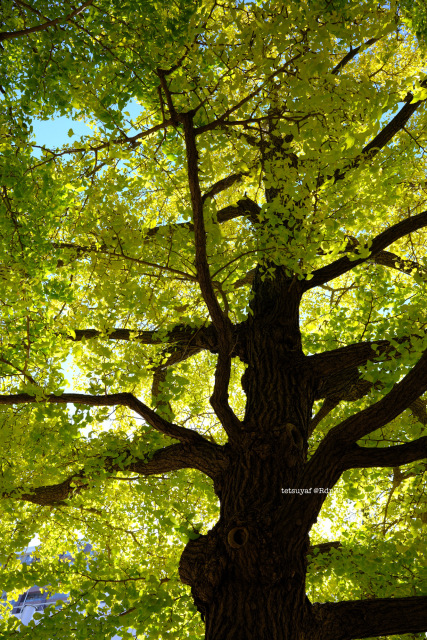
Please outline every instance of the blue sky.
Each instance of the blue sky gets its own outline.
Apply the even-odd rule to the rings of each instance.
[[[35,119],[32,122],[33,130],[36,140],[36,145],[44,146],[50,149],[60,147],[64,144],[77,141],[82,136],[91,134],[91,130],[84,122],[78,121],[66,116],[59,116],[49,120],[44,121]],[[130,113],[131,119],[136,117],[142,112],[142,107],[135,101],[131,101],[123,110]],[[73,130],[74,135],[68,136],[69,129]],[[131,130],[129,135],[134,135],[137,131]],[[34,155],[39,155],[36,148]]]
[[[82,122],[74,121],[70,118],[65,116],[61,116],[54,119],[45,121],[33,120],[32,123],[37,144],[49,148],[53,148],[61,146],[67,142],[74,141],[84,135],[91,134],[91,129]],[[68,137],[68,130],[73,129],[75,135],[72,138]]]

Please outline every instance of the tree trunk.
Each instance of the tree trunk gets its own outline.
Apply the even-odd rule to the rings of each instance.
[[[305,594],[306,555],[309,543],[307,534],[301,528],[299,521],[293,516],[295,496],[281,492],[287,486],[290,476],[285,460],[286,448],[278,443],[265,443],[261,439],[250,448],[245,447],[240,453],[230,452],[229,471],[220,492],[221,514],[217,525],[208,534],[188,543],[181,558],[180,573],[182,581],[191,585],[195,603],[206,621],[206,640],[290,640],[305,638],[306,619],[308,611]],[[288,501],[290,509],[287,515],[285,506]]]
[[[308,428],[314,396],[314,386],[304,363],[298,323],[298,309],[301,296],[298,281],[289,279],[282,268],[275,267],[275,278],[263,277],[259,269],[255,277],[252,313],[246,324],[241,352],[247,368],[241,382],[247,396],[245,417],[240,438],[228,445],[229,465],[215,488],[220,500],[220,519],[212,531],[187,545],[181,558],[180,575],[184,583],[191,585],[194,601],[206,622],[206,640],[295,640],[309,637],[310,608],[305,595],[306,558],[309,542],[307,528],[298,517],[298,495],[282,491],[296,486],[303,470],[306,457]]]

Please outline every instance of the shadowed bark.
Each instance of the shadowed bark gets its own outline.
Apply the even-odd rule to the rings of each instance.
[[[359,149],[343,168],[332,166],[314,177],[314,187],[305,186],[303,153],[290,146],[312,114],[288,116],[294,133],[283,133],[289,105],[275,107],[273,99],[288,71],[294,82],[297,61],[313,54],[308,43],[308,31],[299,32],[280,66],[273,60],[262,81],[252,80],[226,108],[210,109],[198,119],[209,98],[203,99],[192,111],[176,108],[181,98],[169,78],[174,69],[156,69],[155,86],[160,98],[160,110],[145,121],[157,123],[131,137],[125,134],[87,149],[74,148],[51,154],[51,159],[70,153],[95,153],[113,143],[134,147],[156,132],[176,135],[185,146],[187,184],[178,192],[190,200],[192,221],[142,230],[138,256],[124,254],[119,237],[108,246],[62,242],[50,245],[72,259],[94,253],[111,260],[125,260],[187,283],[201,306],[199,328],[180,324],[163,331],[115,328],[103,333],[93,328],[79,328],[66,338],[75,341],[98,339],[132,341],[137,345],[159,345],[152,389],[156,401],[168,368],[206,349],[217,357],[210,403],[229,441],[223,446],[216,445],[196,431],[168,421],[160,398],[157,412],[126,391],[102,396],[68,393],[43,397],[22,393],[0,396],[0,405],[47,403],[126,407],[163,435],[179,442],[137,459],[124,447],[115,458],[111,451],[74,469],[70,462],[62,482],[31,487],[23,485],[3,493],[2,498],[61,508],[93,485],[97,472],[112,481],[124,471],[147,476],[195,468],[212,479],[220,510],[218,521],[208,533],[188,542],[180,558],[179,573],[182,582],[190,586],[194,602],[206,623],[206,640],[338,640],[427,630],[427,597],[384,599],[311,605],[306,596],[307,563],[316,553],[327,554],[340,547],[339,541],[310,546],[309,535],[328,493],[347,468],[398,467],[426,457],[427,436],[401,445],[379,448],[360,447],[356,441],[389,423],[408,407],[425,424],[427,415],[420,397],[427,389],[427,351],[400,382],[382,399],[331,428],[308,460],[308,441],[316,426],[343,401],[354,401],[367,395],[374,385],[360,378],[359,367],[372,360],[385,361],[415,347],[418,335],[360,343],[309,356],[303,353],[299,315],[303,294],[363,264],[375,263],[410,275],[421,266],[384,249],[394,242],[427,227],[427,211],[392,224],[364,246],[351,238],[342,257],[316,270],[309,281],[300,273],[291,273],[287,257],[263,249],[264,236],[252,238],[247,251],[255,256],[252,268],[235,282],[233,287],[252,286],[247,320],[235,325],[228,301],[216,277],[241,257],[236,255],[225,267],[210,264],[205,218],[207,202],[242,181],[247,174],[237,168],[207,187],[200,175],[200,153],[209,153],[207,140],[199,141],[206,132],[241,131],[264,172],[279,158],[282,172],[295,171],[295,183],[308,191],[292,200],[292,189],[282,189],[284,178],[264,182],[265,202],[289,234],[289,248],[297,237],[290,234],[304,229],[305,198],[316,203],[322,186],[329,177],[335,187],[355,169],[370,163],[402,129],[421,104],[408,94],[403,107],[363,149]],[[261,207],[247,196],[220,209],[214,222],[221,224],[244,216],[243,229],[255,234],[262,224]],[[150,261],[157,243],[182,236],[194,244],[182,270],[166,260]],[[238,418],[229,397],[232,359],[238,357],[246,367],[240,383],[246,396],[243,419]],[[364,47],[374,45],[378,38],[370,38],[365,44],[350,50],[329,73],[337,77]],[[0,39],[10,39],[56,25],[52,21],[14,34],[0,34]],[[293,229],[282,211],[303,212]],[[239,112],[252,101],[251,115],[241,121]],[[316,415],[311,414],[316,399],[326,400]],[[303,266],[306,257],[297,248],[294,255]],[[87,2],[64,19],[68,20],[91,3]],[[253,101],[264,92],[265,103]],[[205,314],[211,324],[203,324]]]
[[[424,632],[427,628],[427,596],[417,596],[405,598],[383,598],[379,599],[319,604],[313,606],[314,617],[319,627],[319,631],[313,638],[328,638],[328,640],[348,640],[376,636]]]

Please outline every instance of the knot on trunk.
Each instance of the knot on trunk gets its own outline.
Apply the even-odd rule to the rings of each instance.
[[[283,425],[283,429],[286,442],[286,454],[285,454],[287,465],[290,467],[294,467],[298,462],[302,462],[304,454],[304,438],[298,426],[288,422]]]
[[[190,540],[186,546],[181,556],[179,567],[179,574],[182,582],[191,586],[192,594],[196,605],[199,611],[203,614],[207,605],[213,600],[215,588],[220,584],[226,564],[226,554],[224,546],[220,540],[216,531],[214,530],[204,535],[195,540]]]
[[[253,583],[271,586],[289,577],[289,559],[284,553],[283,540],[274,536],[270,517],[266,514],[265,519],[260,512],[246,513],[246,517],[241,516],[239,521],[229,522],[227,527],[223,528],[227,552],[227,566],[226,573],[232,573],[233,577],[242,583]]]
[[[248,530],[244,527],[235,527],[230,530],[227,537],[227,541],[229,545],[233,548],[238,549],[242,547],[247,543],[249,536]]]

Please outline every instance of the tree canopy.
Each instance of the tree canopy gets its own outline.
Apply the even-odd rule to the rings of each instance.
[[[154,639],[201,638],[221,640],[390,637],[423,637],[427,627],[427,569],[425,561],[427,422],[427,262],[426,89],[425,68],[426,11],[423,3],[307,0],[198,0],[87,0],[79,6],[45,0],[3,0],[0,31],[0,297],[1,587],[10,598],[34,584],[71,595],[66,604],[24,627],[0,604],[3,638],[109,638],[113,635]],[[87,123],[92,133],[77,140],[70,126],[69,142],[50,149],[35,139],[34,124],[61,116]],[[37,563],[22,566],[18,555],[38,535]],[[63,551],[72,553],[73,563],[57,561]],[[92,543],[93,555],[84,554],[84,542]]]

